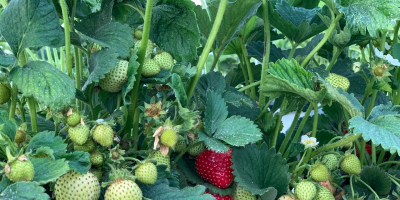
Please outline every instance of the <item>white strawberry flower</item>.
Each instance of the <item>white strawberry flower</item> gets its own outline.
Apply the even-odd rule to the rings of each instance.
[[[354,62],[352,66],[352,69],[354,72],[355,73],[359,72],[361,68],[361,63],[359,62]]]
[[[315,137],[310,137],[306,135],[303,135],[301,138],[301,143],[305,145],[305,148],[311,148],[316,146],[320,143],[319,142],[318,143]]]
[[[374,48],[375,55],[385,60],[391,64],[395,66],[400,66],[400,63],[398,59],[394,59],[390,54],[385,55],[380,51],[376,48]]]

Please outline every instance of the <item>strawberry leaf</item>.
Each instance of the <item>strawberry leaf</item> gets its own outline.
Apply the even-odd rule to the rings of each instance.
[[[254,144],[247,146],[244,148],[235,148],[232,152],[232,158],[233,166],[232,164],[233,173],[235,176],[235,181],[239,183],[238,185],[249,191],[253,194],[262,195],[267,192],[271,188],[275,188],[278,192],[278,197],[287,191],[290,179],[289,167],[286,164],[286,160],[282,158],[281,154],[277,154],[275,148],[268,149],[267,145],[264,143],[259,147]]]
[[[389,27],[393,27],[396,23],[396,19],[400,18],[400,13],[397,11],[400,6],[400,2],[397,0],[382,0],[378,1],[372,0],[340,0],[336,6],[339,7],[339,11],[344,13],[346,17],[346,23],[349,27],[352,34],[356,34],[359,30],[362,35],[366,35],[367,31],[373,37],[377,36],[378,31],[385,30]]]
[[[32,200],[39,200],[50,199],[49,195],[45,193],[45,189],[35,182],[18,182],[9,186],[0,194],[0,198],[3,199],[12,199],[19,200],[17,199]]]
[[[252,143],[256,142],[262,139],[262,133],[253,122],[246,118],[238,116],[232,116],[224,121],[218,128],[213,137],[221,140],[233,146],[243,146]]]
[[[152,22],[150,34],[150,38],[163,50],[168,52],[179,62],[184,61],[189,62],[193,60],[197,55],[197,49],[200,45],[200,36],[198,28],[196,21],[195,13],[187,8],[180,6],[181,7],[170,5],[160,5],[153,8],[152,18]]]
[[[0,66],[8,66],[14,64],[15,60],[15,59],[14,55],[10,55],[6,54],[0,49]]]
[[[64,159],[67,161],[68,161],[69,168],[72,169],[81,174],[84,174],[88,172],[91,166],[91,164],[89,158],[90,154],[88,152],[76,151],[72,152],[74,153],[63,153],[56,155],[56,158],[59,159]]]
[[[136,80],[135,75],[137,74],[137,70],[139,67],[139,62],[136,60],[138,59],[137,52],[139,50],[135,49],[133,54],[132,55],[129,60],[127,76],[128,76],[128,82],[126,83],[125,84],[122,89],[122,99],[124,100],[124,104],[126,105],[130,105],[130,100],[127,95],[133,88],[134,84]]]
[[[20,52],[26,48],[35,47],[47,46],[56,48],[64,45],[64,35],[60,26],[58,17],[53,4],[50,0],[16,0],[9,3],[6,9],[3,10],[0,17],[0,27],[1,33],[8,43],[16,57],[19,57]]]
[[[57,178],[66,173],[70,170],[68,163],[68,162],[63,159],[55,160],[53,160],[49,158],[39,158],[35,159],[29,158],[32,163],[34,167],[35,174],[34,175],[33,181],[35,181],[42,185],[46,184],[47,183],[55,181]]]
[[[277,98],[283,94],[295,94],[306,99],[311,102],[318,103],[324,98],[325,94],[323,90],[316,92],[314,89],[312,78],[314,76],[312,72],[307,71],[303,68],[293,59],[291,60],[283,59],[278,61],[275,63],[270,63],[269,71],[270,73],[262,83],[260,89],[261,95],[264,95],[270,97],[270,101]]]
[[[1,181],[0,182],[0,193],[4,191],[9,185],[13,184],[14,183],[7,178],[8,177],[3,177]]]
[[[168,83],[169,86],[174,90],[176,98],[177,98],[180,103],[183,107],[186,107],[187,103],[187,97],[186,92],[181,79],[180,76],[175,73],[172,74],[171,83]]]
[[[117,65],[118,61],[117,57],[118,57],[117,53],[114,51],[110,49],[106,49],[95,52],[91,56],[89,62],[89,70],[90,74],[82,89],[85,90],[87,86],[93,82],[100,82],[98,81],[106,76],[103,75],[111,71]]]
[[[9,120],[9,116],[7,111],[3,110],[0,110],[0,125],[2,125],[2,128],[0,128],[0,132],[1,132],[8,136],[12,142],[13,140],[14,142],[15,134],[18,128],[16,122],[14,119]]]
[[[341,88],[336,89],[331,85],[327,83],[325,83],[325,87],[327,92],[326,100],[328,104],[330,104],[332,100],[333,100],[341,104],[343,108],[345,108],[349,113],[352,117],[359,115],[359,116],[363,116],[364,114],[364,108],[361,104],[354,96],[354,94],[350,94],[346,92]]]
[[[400,155],[400,134],[398,130],[398,125],[400,122],[400,106],[394,106],[390,101],[388,104],[384,105],[377,106],[373,108],[370,115],[366,120],[359,116],[354,117],[348,121],[350,122],[349,128],[354,128],[353,131],[354,134],[362,133],[362,137],[367,141],[371,140],[376,145],[380,145],[386,150],[393,154],[396,152]]]
[[[212,90],[207,90],[207,99],[204,122],[204,128],[206,133],[211,136],[216,130],[224,121],[227,118],[228,114],[227,107],[224,100],[221,96],[221,95],[217,93]]]
[[[32,151],[32,154],[36,152],[38,148],[43,147],[48,147],[53,150],[54,154],[64,153],[67,146],[62,138],[58,136],[55,136],[55,132],[53,131],[43,131],[45,132],[40,132],[33,137],[30,141],[28,145],[26,150],[27,152]]]
[[[204,132],[200,131],[199,131],[198,135],[199,137],[199,141],[203,141],[207,148],[217,152],[226,152],[230,149],[225,144],[218,140],[214,138],[207,136]]]
[[[391,180],[385,171],[377,166],[372,165],[370,166],[363,166],[363,168],[360,175],[360,178],[366,183],[379,195],[386,195],[390,192],[392,183],[391,184]],[[355,183],[360,187],[365,188],[365,191],[369,189],[363,184],[359,182]]]
[[[70,79],[67,75],[58,69],[47,62],[43,61],[32,61],[27,63],[24,67],[14,67],[11,71],[9,77],[12,82],[17,85],[19,90],[23,93],[23,96],[28,97],[33,97],[40,104],[50,107],[53,112],[56,112],[58,110],[64,109],[65,106],[69,106],[71,102],[75,97],[75,90],[74,81]]]

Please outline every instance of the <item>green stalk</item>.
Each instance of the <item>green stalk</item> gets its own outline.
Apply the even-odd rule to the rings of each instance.
[[[254,82],[254,78],[253,73],[252,71],[250,62],[247,51],[245,44],[242,38],[240,38],[241,46],[244,59],[246,64],[249,77],[249,84],[255,83]],[[254,87],[251,87],[251,98],[256,99],[256,91]]]
[[[135,153],[138,148],[138,143],[139,135],[138,131],[139,127],[140,111],[140,109],[138,106],[135,110],[133,122],[133,126],[132,137],[134,139],[134,143],[135,143],[133,148]]]
[[[13,83],[12,85],[11,96],[11,104],[9,114],[9,120],[13,119],[15,115],[16,106],[18,99],[18,89],[17,85]]]
[[[24,107],[22,103],[21,102],[19,103],[18,104],[20,110],[22,122],[25,123],[26,121]]]
[[[385,156],[386,152],[381,146],[380,150],[381,150],[378,160],[375,164],[379,164],[382,163],[382,162]],[[374,153],[373,150],[372,153]]]
[[[53,52],[53,54],[55,62],[55,66],[58,68],[60,68],[60,60],[58,56],[58,53],[57,48],[52,48]]]
[[[396,153],[393,154],[392,153],[388,161],[386,162],[390,162],[394,161],[395,157],[396,158]],[[386,170],[391,166],[389,165],[387,165],[386,168]],[[382,149],[383,149],[383,148],[382,147]]]
[[[328,68],[327,66],[327,71],[330,71],[332,68],[334,64],[335,64],[343,49],[339,49],[338,47],[334,46],[334,52],[332,60],[330,62]]]
[[[380,51],[384,54],[385,50],[385,46],[386,38],[387,31],[381,31],[381,37],[379,38],[380,42],[379,40],[380,47]]]
[[[262,1],[263,11],[264,31],[265,42],[264,51],[263,61],[261,75],[261,81],[263,81],[265,80],[267,75],[267,71],[269,67],[270,49],[271,41],[270,32],[269,13],[268,15],[269,9],[268,11],[269,2],[268,0],[264,0]],[[259,95],[259,99],[260,109],[264,109],[263,108],[265,105],[265,96],[263,95]]]
[[[26,48],[25,51],[33,60],[39,60],[38,56],[34,53],[28,48]]]
[[[297,141],[299,138],[301,133],[308,118],[311,112],[312,108],[312,106],[310,105],[307,110],[295,134],[295,136],[294,136],[292,141]],[[285,152],[284,156],[282,157],[287,158],[287,156],[288,156],[293,143],[291,143],[288,148]]]
[[[238,54],[237,55],[239,58],[240,64],[240,68],[241,66],[242,71],[245,81],[245,85],[248,86],[249,84],[248,76],[246,71],[245,68],[242,56]]]
[[[220,25],[222,21],[226,6],[228,0],[221,0],[213,26],[211,32],[201,55],[199,61],[197,65],[197,71],[196,75],[192,78],[187,91],[187,97],[189,102],[191,98],[195,89],[197,82],[201,75],[202,70],[205,63],[208,55],[210,51],[212,45],[218,32]]]
[[[366,141],[363,139],[361,139],[361,146],[359,150],[358,148],[360,156],[360,161],[362,165],[366,162],[365,159],[365,155],[364,157],[365,153]]]
[[[312,103],[312,104],[314,108],[314,116],[313,127],[311,136],[314,137],[316,137],[317,126],[318,122],[318,103]]]
[[[65,61],[64,63],[65,57],[64,51],[65,49],[64,47],[60,47],[60,55],[61,65],[61,69],[59,69],[63,72],[67,71],[66,70]]]
[[[380,199],[376,192],[367,184],[360,178],[358,176],[354,176],[355,178],[356,179],[362,183],[369,189],[374,193],[376,199]]]
[[[400,20],[397,20],[396,25],[394,28],[393,45],[394,44],[398,43],[398,36],[400,24]]]
[[[289,60],[293,58],[295,52],[298,45],[294,43],[291,41],[289,42],[292,44],[292,48],[289,55],[287,59]]]
[[[46,50],[47,60],[50,64],[55,65],[55,63],[52,56],[50,47],[45,47]]]
[[[32,131],[36,132],[36,133],[38,132],[37,123],[36,107],[36,103],[33,97],[28,97],[28,105],[31,119],[31,123]]]
[[[376,161],[377,163],[376,158],[376,147],[372,142],[371,144],[371,149],[372,163],[374,165],[376,165]]]
[[[350,185],[352,194],[351,198],[354,198],[354,194],[353,183],[352,184],[353,180],[353,176],[350,176]]]
[[[309,159],[310,161],[311,156],[312,148],[308,148],[307,150],[306,148],[305,154],[307,151],[307,155],[304,161],[304,163],[308,163]],[[298,170],[296,177],[292,180],[294,180],[303,173],[305,169],[300,169],[302,170]]]
[[[281,123],[280,123],[282,119],[282,114],[280,113],[278,113],[278,117],[276,121],[276,126],[274,132],[273,139],[272,139],[270,147],[275,147],[276,145],[277,140],[279,133]],[[282,107],[281,108],[282,110]]]
[[[83,66],[82,50],[80,49],[78,50],[79,56],[79,60],[78,58],[79,63],[78,63],[80,67],[79,69],[80,77],[83,77],[83,68],[84,64]]]
[[[340,19],[343,15],[343,13],[340,13],[332,22],[323,38],[322,39],[314,49],[310,52],[302,63],[301,66],[304,68],[306,65],[311,59],[325,43],[328,39],[332,33]]]
[[[349,137],[344,138],[344,139],[334,143],[330,144],[328,144],[319,148],[314,152],[313,151],[312,157],[319,154],[319,153],[335,148],[340,147],[359,138],[363,134],[355,134]]]
[[[74,47],[74,51],[75,67],[75,87],[79,90],[81,90],[81,77],[79,72],[80,72],[82,66],[80,66],[79,59],[79,51],[77,47]],[[80,100],[76,99],[76,105],[78,106],[78,110],[80,110],[81,109],[79,105],[80,104]]]
[[[368,117],[370,114],[374,106],[375,101],[377,96],[378,90],[374,89],[373,90],[373,91],[370,101],[368,109],[366,113],[366,117]]]
[[[306,150],[303,154],[295,169],[294,172],[298,171],[300,166],[302,163],[304,159],[306,154],[307,154],[308,151]]]
[[[287,133],[286,134],[284,139],[279,149],[279,151],[282,155],[283,154],[290,139],[297,123],[301,113],[304,106],[304,104],[301,105],[303,106],[299,106],[295,114],[294,118],[290,127]]]
[[[138,61],[140,65],[135,76],[135,81],[131,94],[131,103],[128,110],[127,122],[125,128],[125,132],[127,133],[131,133],[133,128],[134,118],[138,118],[139,117],[134,115],[136,115],[137,103],[139,95],[140,81],[145,55],[149,37],[151,23],[151,19],[153,4],[153,0],[148,0],[146,6],[145,17],[143,29],[142,41],[141,46],[138,52]],[[133,134],[134,136],[138,136],[138,134],[137,130],[133,130]],[[138,138],[134,138],[132,139],[136,139]]]
[[[68,18],[67,8],[65,0],[60,0],[60,5],[62,10],[62,14],[64,23],[65,37],[66,58],[66,62],[67,66],[68,76],[71,77],[72,75],[72,69],[71,50],[70,33],[69,16]]]
[[[217,65],[222,52],[223,52],[223,49],[219,49],[218,53],[216,54],[218,55],[214,55],[214,59],[209,71],[214,71],[214,70]],[[213,50],[213,54],[215,53]]]
[[[260,85],[261,81],[256,81],[258,82],[255,82],[251,84],[247,85],[242,88],[241,87],[238,91],[242,92],[247,90],[248,89],[255,87],[259,85]]]

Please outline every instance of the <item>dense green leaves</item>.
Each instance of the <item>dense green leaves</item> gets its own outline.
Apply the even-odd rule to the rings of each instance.
[[[370,116],[366,120],[359,116],[354,117],[350,120],[350,124],[349,128],[354,128],[353,131],[355,134],[362,133],[362,137],[367,141],[371,140],[376,145],[380,145],[386,150],[393,154],[396,152],[400,155],[400,134],[398,130],[398,125],[400,122],[400,106],[393,106],[390,102],[386,105],[381,105],[376,107],[372,109]]]
[[[227,108],[223,99],[220,94],[217,93],[211,90],[207,90],[207,101],[205,113],[204,126],[205,130],[208,135],[212,135],[216,130],[224,121],[228,115],[228,113]]]
[[[33,97],[38,103],[43,105],[48,106],[55,111],[60,110],[65,108],[63,107],[70,105],[70,103],[75,97],[75,92],[74,81],[70,79],[67,75],[47,62],[41,61],[32,61],[27,63],[24,67],[14,67],[10,73],[9,77],[12,82],[17,85],[19,90],[27,97]]]
[[[281,154],[277,154],[275,148],[270,148],[264,143],[259,147],[255,144],[240,148],[234,149],[232,152],[232,158],[233,166],[232,164],[233,173],[235,176],[235,181],[239,182],[239,186],[240,186],[254,194],[262,195],[267,192],[271,188],[275,188],[278,192],[278,196],[286,192],[288,188],[290,173],[288,172],[289,168],[286,164],[286,160],[282,158]]]
[[[0,19],[0,27],[1,33],[8,43],[17,58],[22,50],[29,47],[42,47],[40,46],[61,47],[64,43],[64,37],[54,6],[50,0],[14,0],[16,1],[11,1],[1,14]]]
[[[341,5],[340,6],[339,11],[344,13],[346,18],[346,22],[349,27],[351,33],[356,34],[359,30],[364,36],[368,32],[372,37],[376,37],[379,31],[384,31],[388,29],[388,27],[393,27],[396,23],[396,19],[400,19],[400,13],[397,11],[400,6],[400,2],[396,0],[382,0],[378,1],[372,0],[341,0],[337,6]]]
[[[26,150],[28,151],[32,151],[32,153],[35,153],[38,148],[43,147],[48,147],[52,149],[55,154],[66,152],[65,151],[67,144],[64,144],[64,140],[60,137],[55,135],[54,131],[45,131],[37,134],[31,139]]]
[[[49,195],[45,193],[45,189],[37,184],[36,182],[17,182],[7,187],[0,195],[1,199],[23,200],[43,200],[50,199]]]
[[[197,55],[197,48],[200,44],[200,36],[198,28],[196,22],[195,13],[187,8],[185,7],[179,7],[171,5],[160,5],[153,8],[152,18],[151,33],[150,37],[155,43],[159,45],[161,49],[170,53],[178,62],[183,61],[191,62]]]

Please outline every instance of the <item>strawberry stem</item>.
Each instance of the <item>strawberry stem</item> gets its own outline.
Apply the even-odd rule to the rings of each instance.
[[[149,38],[150,29],[151,25],[151,18],[153,6],[153,0],[148,0],[146,4],[145,18],[144,20],[142,40],[140,48],[138,52],[138,62],[140,63],[139,67],[135,76],[135,82],[131,94],[131,103],[129,107],[128,113],[125,130],[126,133],[131,133],[132,131],[134,141],[137,141],[138,131],[138,126],[133,125],[138,123],[139,117],[140,112],[136,112],[137,108],[138,108],[137,104],[139,96],[139,92],[140,82],[141,75],[145,58],[146,50]]]
[[[263,0],[262,3],[263,12],[264,30],[264,41],[265,39],[264,47],[264,51],[262,68],[261,75],[261,81],[265,80],[267,75],[267,71],[269,67],[270,50],[271,42],[270,32],[269,13],[269,0]],[[259,95],[259,105],[260,109],[263,109],[265,105],[265,96],[263,95]]]
[[[376,199],[380,199],[376,192],[367,184],[360,178],[357,176],[353,175],[355,178],[356,179],[362,183],[369,189],[370,189],[373,194],[374,192],[374,194],[376,198]]]
[[[191,79],[187,92],[187,97],[189,103],[192,96],[196,86],[197,82],[201,75],[203,67],[205,63],[210,52],[211,47],[213,44],[216,36],[220,27],[228,0],[221,0],[219,6],[215,20],[212,29],[208,38],[206,44],[200,57],[197,66],[197,72],[195,76]]]
[[[70,27],[69,20],[66,3],[65,4],[65,0],[60,0],[60,5],[61,7],[64,24],[65,41],[66,53],[66,61],[68,73],[68,76],[71,77],[72,75],[72,68],[71,51],[70,32]]]
[[[253,73],[252,71],[250,62],[247,51],[245,44],[243,40],[243,37],[240,37],[240,42],[244,59],[247,69],[249,76],[249,82],[250,84],[254,83],[254,78]],[[256,92],[255,87],[251,87],[251,98],[255,100],[256,98]]]
[[[301,113],[303,108],[305,104],[300,104],[302,105],[299,105],[295,114],[294,118],[290,127],[279,149],[279,151],[282,155],[283,154],[290,139],[295,128]]]
[[[175,158],[173,167],[171,168],[174,168],[177,164],[178,160],[188,151],[192,148],[193,148],[201,144],[203,142],[201,141],[194,143],[193,144],[189,146],[185,149]]]

